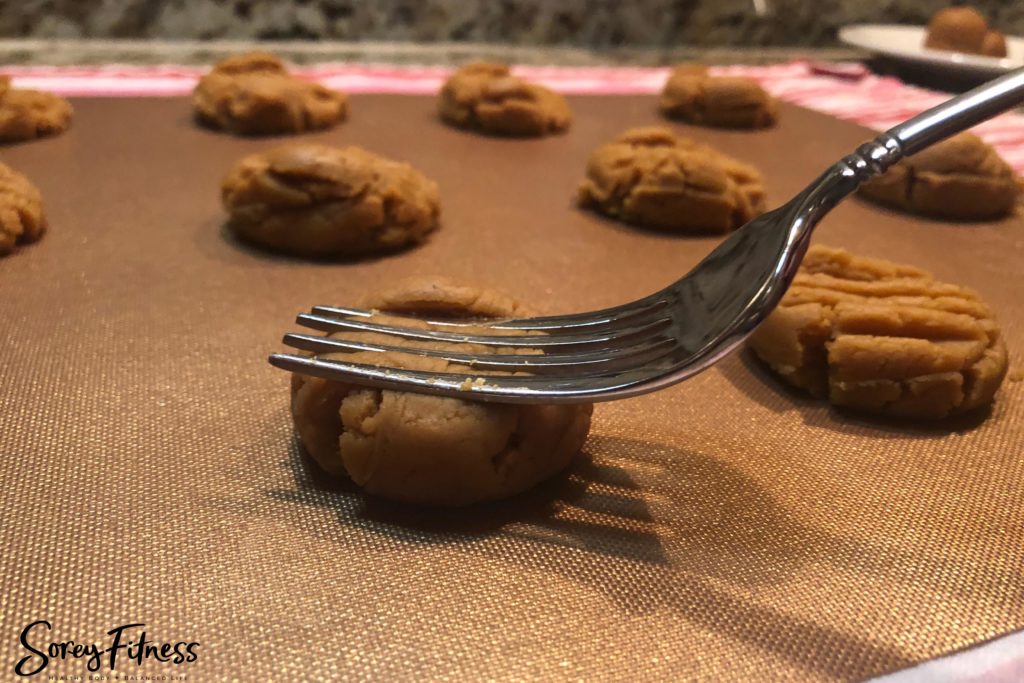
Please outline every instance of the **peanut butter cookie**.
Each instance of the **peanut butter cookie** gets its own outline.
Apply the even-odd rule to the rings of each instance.
[[[944,50],[1002,58],[1007,55],[1005,38],[1002,33],[990,28],[985,18],[974,8],[963,6],[944,8],[933,15],[928,25],[924,46],[929,49]]]
[[[292,375],[292,412],[297,433],[309,454],[328,474],[347,475],[369,493],[397,501],[452,506],[504,498],[528,489],[565,468],[584,443],[589,430],[592,405],[507,405],[358,387],[300,375]],[[362,302],[363,306],[405,314],[421,313],[453,319],[524,315],[524,308],[504,295],[436,278],[403,281]],[[439,358],[357,351],[344,357],[355,362],[388,363],[404,368],[441,372],[463,370]],[[367,342],[395,343],[391,337],[370,333],[345,336]],[[514,353],[511,349],[489,350],[498,353]]]
[[[9,88],[9,79],[5,78],[0,89],[0,143],[18,142],[58,134],[66,130],[70,125],[72,110],[71,106],[67,100],[57,95],[42,91]]]
[[[727,232],[737,228],[764,211],[765,195],[760,173],[753,167],[706,146],[676,135],[665,127],[629,129],[616,140],[597,149],[589,160],[585,177],[578,189],[577,200],[580,206],[590,208],[625,222],[675,232]]]
[[[761,128],[773,125],[777,119],[777,101],[754,80],[744,77],[718,77],[708,75],[706,66],[695,64],[683,64],[674,68],[663,89],[659,102],[660,110],[666,117],[698,125],[732,128]]]
[[[269,53],[253,52],[224,59],[199,81],[193,93],[193,101],[197,120],[210,127],[239,135],[265,135],[297,133],[328,128],[343,120],[347,113],[347,98],[344,94],[290,75],[282,61]]]
[[[357,147],[335,148],[322,145],[300,143],[282,146],[247,156],[238,162],[222,182],[221,194],[223,203],[229,214],[228,227],[241,238],[274,251],[305,256],[352,256],[392,250],[424,241],[427,235],[438,226],[440,209],[437,185],[408,164],[390,160]]]
[[[1007,216],[1015,210],[1020,194],[1018,178],[1012,169],[993,148],[971,133],[962,133],[924,150],[894,165],[883,175],[863,185],[859,191],[860,195],[875,202],[924,216],[965,220],[994,219]]]
[[[39,191],[25,176],[0,163],[0,256],[11,253],[17,245],[37,241],[46,229],[47,223],[42,206],[42,199]]]
[[[471,129],[495,135],[522,136],[542,136],[566,131],[571,123],[571,111],[564,97],[548,88],[529,82],[511,75],[506,65],[489,63],[475,63],[460,68],[443,84],[439,100],[439,114],[441,119],[455,127]]]
[[[925,271],[884,261],[853,256],[842,250],[816,246],[809,250],[792,285],[780,305],[752,335],[749,343],[755,354],[786,381],[836,405],[865,412],[934,421],[990,404],[1006,373],[1009,359],[999,328],[988,306],[971,290],[937,281]]]

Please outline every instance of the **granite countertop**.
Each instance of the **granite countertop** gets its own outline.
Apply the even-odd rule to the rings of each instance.
[[[434,43],[327,41],[260,41],[238,40],[196,41],[62,39],[38,39],[0,39],[0,63],[11,65],[49,64],[54,65],[121,64],[207,64],[228,55],[254,49],[269,50],[295,63],[346,62],[440,65],[460,64],[475,59],[491,59],[522,64],[548,64],[572,66],[599,65],[628,65],[653,66],[693,60],[716,64],[758,64],[788,61],[798,58],[818,60],[843,60],[864,58],[864,52],[846,48],[728,47],[621,47],[597,49],[560,46],[528,46],[493,43],[444,42]]]
[[[627,0],[314,0],[21,0],[0,3],[0,38],[61,38],[187,40],[217,40],[398,41],[414,43],[460,42],[532,46],[565,45],[593,49],[628,47],[666,48],[675,46],[712,47],[794,46],[835,47],[837,28],[852,23],[887,23],[924,24],[934,12],[955,2],[949,0]],[[1024,3],[1001,0],[970,0],[998,28],[1011,34],[1024,32]]]

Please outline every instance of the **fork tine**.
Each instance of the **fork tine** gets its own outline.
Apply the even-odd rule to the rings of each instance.
[[[301,313],[297,318],[298,324],[325,332],[373,332],[411,340],[457,343],[470,343],[496,347],[544,349],[555,348],[568,348],[592,346],[614,347],[638,338],[650,338],[669,327],[673,321],[667,317],[659,318],[639,326],[617,330],[592,332],[588,334],[520,335],[488,335],[466,334],[448,331],[429,330],[344,319],[339,319]]]
[[[290,347],[317,353],[360,352],[392,352],[438,358],[477,369],[493,371],[505,371],[552,372],[568,370],[592,371],[597,370],[609,370],[638,363],[654,361],[670,352],[676,345],[675,340],[666,338],[650,343],[643,343],[609,351],[541,355],[511,354],[476,355],[444,351],[427,348],[415,348],[377,344],[291,333],[284,336],[283,342]]]
[[[557,377],[529,375],[489,375],[484,377],[458,373],[441,373],[407,370],[288,354],[275,354],[269,357],[270,364],[284,370],[365,387],[405,391],[416,391],[478,401],[509,403],[573,403],[606,400],[617,394],[628,393],[635,387],[642,387],[650,378],[649,368],[635,368],[631,370],[598,374],[583,373]]]
[[[589,330],[606,329],[640,324],[644,316],[650,317],[664,310],[671,302],[664,296],[652,296],[628,304],[586,313],[513,319],[469,320],[434,319],[396,313],[382,312],[390,317],[414,319],[424,321],[433,326],[456,328],[470,326],[490,329],[513,330],[534,330],[538,331],[576,329],[585,328]],[[368,320],[381,313],[373,310],[330,306],[314,306],[311,311],[313,315],[336,318],[363,318]]]

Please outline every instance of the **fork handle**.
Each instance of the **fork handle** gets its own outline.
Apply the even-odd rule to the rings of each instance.
[[[1024,68],[1018,69],[940,104],[892,128],[858,148],[857,152],[845,158],[844,162],[855,174],[858,182],[863,182],[884,172],[893,164],[948,137],[966,130],[977,124],[1024,103]]]

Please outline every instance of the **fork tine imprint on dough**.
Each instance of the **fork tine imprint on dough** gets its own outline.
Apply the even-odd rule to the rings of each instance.
[[[853,256],[843,250],[812,246],[783,301],[751,338],[750,344],[755,353],[788,382],[837,405],[870,412],[924,419],[937,419],[975,409],[991,402],[1006,373],[1008,361],[1006,346],[990,309],[973,290],[937,281],[928,273],[913,267]]]

